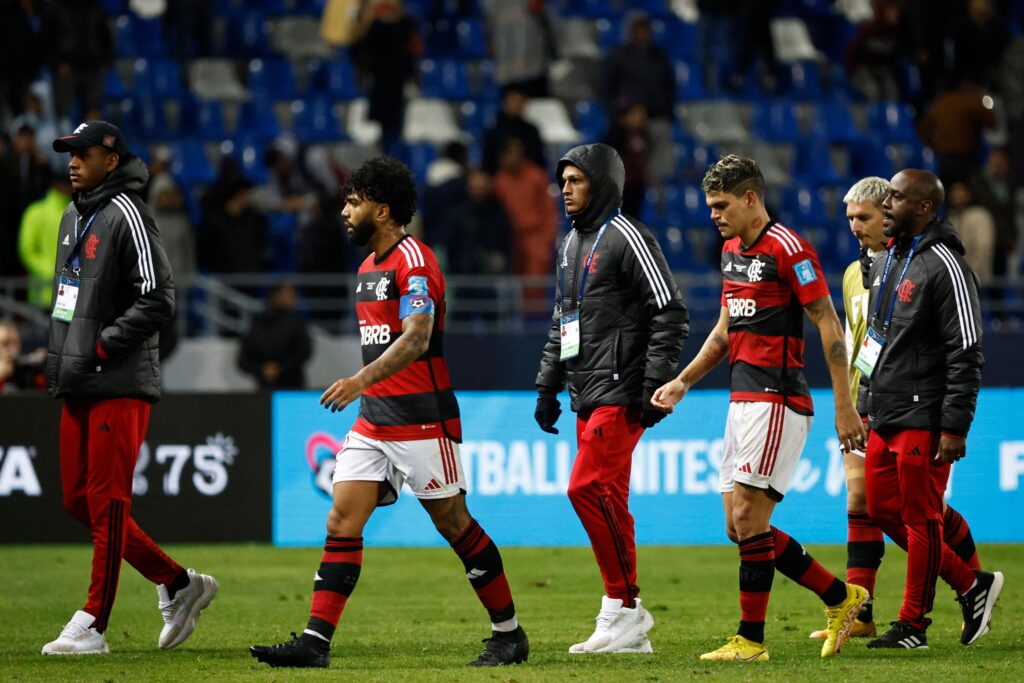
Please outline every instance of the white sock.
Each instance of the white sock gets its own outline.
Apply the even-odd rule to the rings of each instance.
[[[516,616],[511,617],[513,618],[497,623],[492,623],[492,631],[497,632],[511,632],[516,630],[519,626],[518,621]]]
[[[303,634],[307,634],[315,637],[329,644],[330,644],[330,640],[321,634],[313,630],[309,629],[304,629]]]

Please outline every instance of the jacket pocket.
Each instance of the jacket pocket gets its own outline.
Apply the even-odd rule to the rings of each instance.
[[[612,380],[617,381],[620,379],[621,367],[621,357],[622,335],[621,330],[616,329],[613,336],[611,355],[611,366]]]

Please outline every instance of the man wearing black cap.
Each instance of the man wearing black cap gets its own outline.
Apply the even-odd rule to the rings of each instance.
[[[654,622],[638,597],[634,524],[628,506],[632,453],[642,434],[665,416],[650,403],[654,390],[674,374],[688,329],[688,314],[656,238],[643,224],[620,212],[625,175],[623,162],[614,148],[600,143],[573,148],[560,161],[557,169],[566,211],[573,225],[558,251],[556,303],[548,341],[544,348],[536,383],[539,393],[535,418],[543,431],[558,434],[556,423],[561,411],[557,395],[568,383],[572,410],[577,412],[576,429],[578,450],[567,493],[590,539],[606,590],[594,633],[585,641],[572,646],[570,653],[653,652],[647,634]]]
[[[174,311],[174,287],[170,269],[154,220],[138,194],[149,178],[144,162],[132,155],[120,129],[104,121],[90,121],[52,143],[55,152],[70,152],[69,173],[73,194],[59,229],[46,373],[50,395],[64,400],[60,429],[60,454],[64,504],[69,514],[90,529],[94,548],[90,588],[85,606],[74,614],[57,639],[43,646],[42,654],[99,654],[110,652],[104,635],[116,593],[122,557],[157,586],[159,605],[165,624],[157,642],[161,648],[172,649],[191,635],[199,615],[218,592],[214,578],[187,570],[166,555],[129,515],[134,467],[148,424],[150,405],[160,398],[158,332]]]

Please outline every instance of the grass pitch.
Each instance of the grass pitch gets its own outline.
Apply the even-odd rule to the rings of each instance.
[[[771,661],[758,664],[702,663],[697,655],[720,645],[734,630],[739,617],[736,550],[732,547],[641,547],[639,562],[644,601],[657,621],[651,636],[654,655],[568,655],[568,646],[590,635],[602,590],[589,548],[505,548],[503,555],[521,620],[531,639],[532,653],[528,665],[477,671],[463,667],[481,651],[480,639],[489,634],[487,618],[464,577],[461,563],[449,549],[368,548],[360,581],[336,634],[330,670],[269,669],[248,656],[248,645],[277,643],[305,625],[313,574],[321,557],[319,549],[277,549],[265,546],[169,546],[177,560],[215,576],[222,587],[189,642],[167,653],[155,645],[162,624],[153,587],[125,564],[107,638],[111,655],[83,657],[43,657],[38,652],[84,602],[91,549],[83,546],[7,546],[0,548],[0,680],[58,681],[356,680],[361,681],[579,681],[760,680],[817,681],[1019,681],[1024,679],[1024,545],[984,545],[980,549],[983,564],[1006,573],[1006,582],[995,614],[993,631],[970,648],[959,645],[960,614],[950,589],[940,586],[929,634],[930,651],[867,651],[862,640],[853,641],[833,660],[820,659],[820,641],[809,641],[807,634],[825,623],[819,599],[777,574],[768,617],[767,638]],[[876,619],[880,626],[894,619],[902,591],[906,555],[889,545],[877,586]],[[838,545],[809,548],[829,569],[843,571],[846,550]]]

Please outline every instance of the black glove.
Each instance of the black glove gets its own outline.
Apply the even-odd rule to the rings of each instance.
[[[548,393],[539,393],[534,416],[537,423],[544,432],[554,434],[558,434],[559,430],[554,427],[562,411],[556,395]]]
[[[651,400],[658,387],[650,384],[645,384],[642,397],[640,424],[645,430],[652,427],[665,418],[667,414],[652,405]]]

